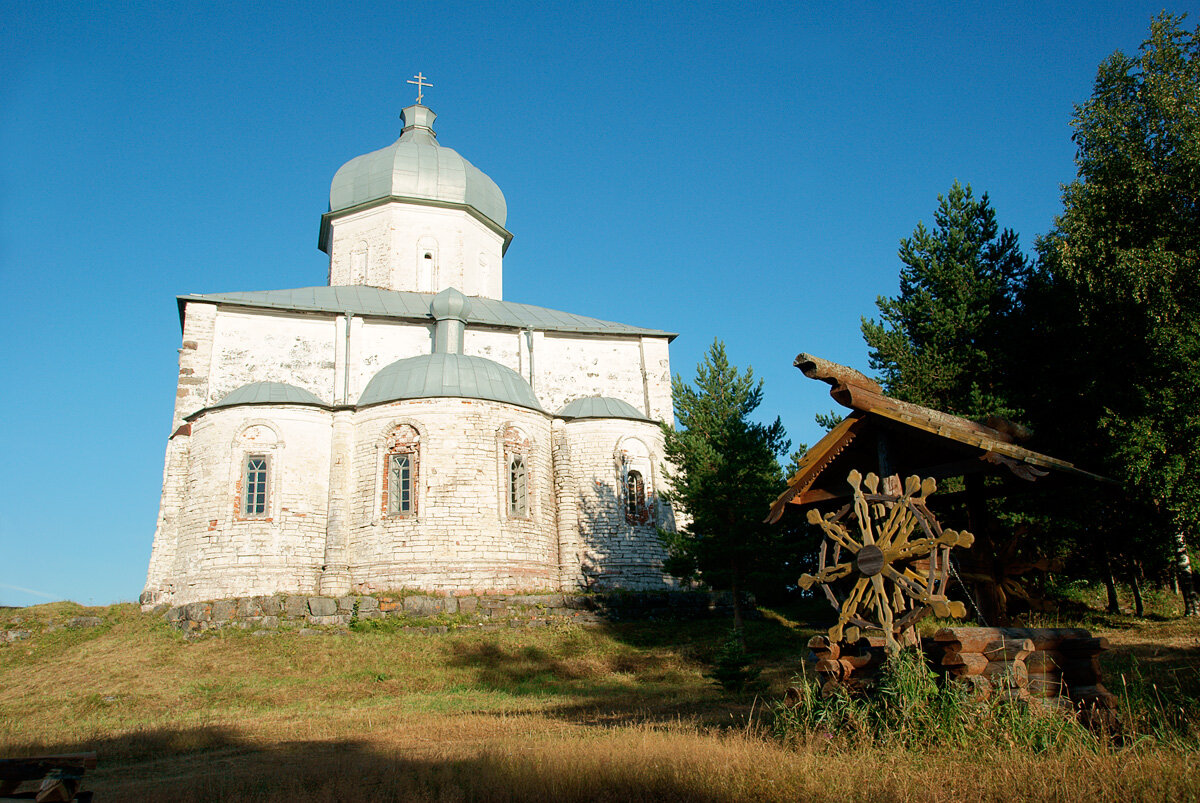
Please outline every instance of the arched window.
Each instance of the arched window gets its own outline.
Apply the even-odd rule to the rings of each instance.
[[[528,515],[528,479],[526,462],[524,455],[510,455],[509,484],[509,516],[524,517]]]
[[[636,470],[629,470],[626,475],[625,485],[626,507],[626,519],[629,524],[643,524],[649,522],[649,514],[646,497],[645,484],[642,474]]]
[[[507,424],[498,431],[504,461],[497,466],[502,473],[500,478],[500,489],[504,492],[500,510],[511,518],[525,519],[530,518],[533,505],[531,498],[531,465],[532,443],[530,439],[521,429]]]
[[[402,516],[411,515],[414,511],[413,496],[413,484],[414,454],[402,452],[389,454],[389,514]]]
[[[436,239],[426,236],[420,238],[417,245],[417,263],[416,267],[417,275],[417,284],[416,288],[418,292],[436,292],[438,283],[438,245]]]
[[[650,451],[645,442],[636,437],[626,436],[618,441],[615,453],[617,473],[617,491],[622,497],[618,502],[617,516],[623,510],[626,523],[636,526],[656,524],[656,509],[653,466]]]
[[[278,462],[283,442],[276,428],[265,420],[246,421],[234,439],[231,466],[232,479],[235,484],[234,501],[234,519],[242,521],[271,521],[278,508],[279,479],[282,463]]]
[[[398,427],[387,440],[384,468],[383,499],[382,508],[385,516],[393,518],[415,517],[418,510],[418,484],[420,435],[414,427],[406,424]]]
[[[268,516],[268,494],[269,460],[268,456],[264,454],[252,454],[246,456],[243,468],[243,494],[242,515],[247,518],[261,518]]]

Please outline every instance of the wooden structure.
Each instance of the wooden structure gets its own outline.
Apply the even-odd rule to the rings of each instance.
[[[801,576],[799,586],[807,590],[818,583],[839,615],[835,625],[829,629],[828,645],[859,642],[860,628],[875,628],[882,632],[883,644],[889,654],[899,653],[902,638],[929,612],[944,618],[965,616],[964,604],[946,597],[950,549],[954,547],[970,547],[974,537],[968,532],[944,531],[926,506],[926,498],[937,488],[934,480],[910,476],[898,495],[879,491],[880,477],[871,473],[865,479],[852,470],[847,481],[853,492],[853,501],[824,516],[817,508],[809,508],[808,521],[822,529],[826,537],[820,546],[818,574]]]
[[[1006,496],[1052,474],[1109,482],[1105,478],[1082,470],[1067,462],[1024,448],[1017,443],[1029,433],[1001,418],[979,423],[886,396],[879,385],[853,369],[803,353],[793,363],[807,376],[830,384],[832,398],[851,412],[806,453],[785,492],[774,502],[767,521],[777,522],[787,510],[825,510],[849,503],[855,491],[844,480],[852,470],[876,473],[882,480],[883,493],[898,496],[903,493],[899,478],[913,475],[936,480],[963,476],[965,489],[954,494],[939,494],[939,502],[965,501],[969,529],[977,541],[967,567],[977,591],[977,603],[990,624],[1007,624],[1006,598],[1018,590],[1013,573],[1039,566],[1036,560],[1021,561],[1001,548],[988,520],[986,501],[989,496]],[[985,484],[983,478],[988,474],[1001,476],[1002,482]]]
[[[97,767],[97,754],[93,752],[8,759],[0,759],[0,800],[69,801],[92,801],[92,793],[81,791],[82,781],[85,771]],[[23,787],[37,787],[23,791]]]
[[[1011,628],[953,627],[941,629],[922,645],[930,666],[947,681],[966,685],[977,700],[997,699],[1040,705],[1048,710],[1077,715],[1085,725],[1116,729],[1118,700],[1102,683],[1099,655],[1110,647],[1104,638],[1093,638],[1088,630],[1069,628]],[[887,656],[882,636],[861,636],[855,641],[834,641],[825,636],[816,636],[809,640],[810,662],[821,681],[821,694],[828,696],[842,689],[853,694],[872,690]],[[784,702],[798,699],[798,692],[790,691]]]

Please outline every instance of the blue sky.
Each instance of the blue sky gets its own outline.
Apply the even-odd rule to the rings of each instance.
[[[505,259],[505,298],[680,333],[672,349],[673,370],[688,378],[715,336],[725,341],[733,361],[766,380],[763,417],[780,416],[796,442],[820,438],[812,416],[834,406],[826,391],[790,366],[802,350],[867,370],[859,323],[898,282],[897,246],[956,179],[989,193],[1002,225],[1017,230],[1027,251],[1060,209],[1060,185],[1075,175],[1069,123],[1073,105],[1088,98],[1098,62],[1115,50],[1136,51],[1161,3],[933,3],[902,9],[899,4],[711,3],[32,3],[4,0],[0,51],[0,269],[9,297],[0,367],[11,392],[0,437],[0,604],[25,605],[67,597],[90,605],[136,599],[144,580],[155,521],[177,372],[177,294],[323,285],[328,259],[317,248],[319,217],[327,208],[329,180],[343,162],[395,140],[400,109],[415,98],[406,80],[420,70],[433,82],[425,102],[438,113],[438,138],[488,173],[506,194],[514,240]],[[1196,24],[1195,4],[1169,6]]]

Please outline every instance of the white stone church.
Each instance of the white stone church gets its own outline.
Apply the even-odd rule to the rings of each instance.
[[[675,512],[663,500],[662,422],[672,422],[669,353],[673,334],[502,300],[502,260],[510,241],[504,196],[489,177],[435,138],[433,111],[419,103],[404,110],[401,137],[388,147],[350,160],[334,174],[319,245],[330,257],[327,287],[179,296],[182,342],[172,434],[167,445],[161,502],[143,603],[175,603],[277,593],[335,595],[402,589],[449,593],[668,587],[655,526],[674,528]]]

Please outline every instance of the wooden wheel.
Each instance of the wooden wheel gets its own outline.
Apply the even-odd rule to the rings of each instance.
[[[852,471],[847,479],[853,490],[853,501],[837,511],[823,516],[816,508],[808,511],[808,522],[821,527],[826,536],[821,545],[817,575],[803,574],[798,584],[806,590],[819,583],[838,614],[837,623],[828,630],[830,641],[858,641],[861,628],[882,630],[889,654],[899,652],[900,637],[929,612],[943,618],[962,618],[966,613],[963,603],[946,599],[950,548],[971,546],[975,538],[967,531],[943,530],[926,505],[926,498],[937,489],[934,478],[908,477],[900,494],[879,493],[879,477],[872,473],[863,478],[858,471]]]

